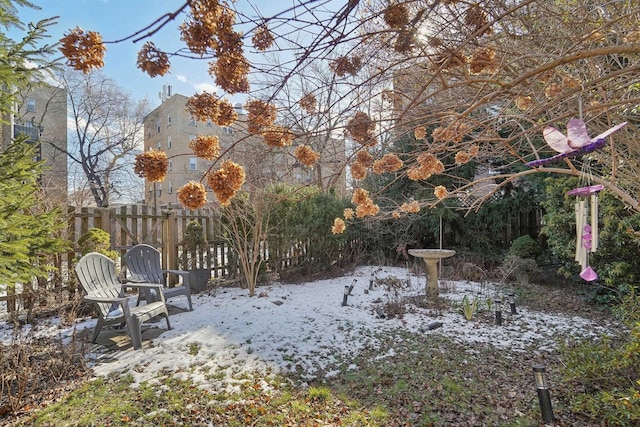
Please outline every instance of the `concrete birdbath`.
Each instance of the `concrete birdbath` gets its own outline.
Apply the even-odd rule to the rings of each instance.
[[[427,266],[427,276],[426,295],[428,299],[435,299],[439,296],[438,279],[438,263],[441,259],[450,257],[456,254],[455,250],[437,249],[409,249],[408,253],[413,256],[424,260]]]

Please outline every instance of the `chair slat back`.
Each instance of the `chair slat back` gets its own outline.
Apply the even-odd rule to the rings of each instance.
[[[117,298],[122,296],[122,285],[119,281],[115,271],[115,263],[109,258],[101,254],[93,252],[82,257],[78,262],[75,269],[78,278],[83,288],[88,295],[96,297]],[[113,308],[111,303],[97,303],[98,308],[105,318]]]
[[[143,244],[139,244],[128,250],[124,257],[126,265],[132,273],[150,283],[164,283],[161,261],[161,253],[155,248],[149,245]]]

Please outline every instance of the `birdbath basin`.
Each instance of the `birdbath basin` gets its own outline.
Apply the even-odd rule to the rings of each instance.
[[[413,256],[424,260],[427,266],[427,275],[426,296],[431,299],[435,299],[439,296],[438,279],[438,263],[441,259],[450,257],[456,254],[455,250],[437,249],[409,249],[408,253]]]

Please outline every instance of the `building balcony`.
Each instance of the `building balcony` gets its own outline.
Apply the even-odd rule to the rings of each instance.
[[[40,138],[41,128],[32,126],[14,125],[14,132],[13,137],[16,138],[21,134],[25,134],[30,142],[37,142]]]

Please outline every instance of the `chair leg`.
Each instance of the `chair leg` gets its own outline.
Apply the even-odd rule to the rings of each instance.
[[[104,325],[104,320],[100,318],[97,321],[95,328],[94,326],[94,331],[91,343],[96,343],[98,337],[101,330]]]
[[[188,300],[189,310],[189,311],[193,311],[192,302],[191,292],[189,288],[187,288],[186,296]]]
[[[167,325],[167,330],[169,330],[171,329],[170,324],[168,312],[164,312],[166,313],[161,314],[165,317]]]
[[[141,327],[140,320],[135,316],[133,316],[128,320],[127,325],[130,337],[132,341],[133,347],[135,350],[140,349],[142,345],[141,338]]]

